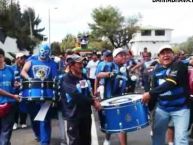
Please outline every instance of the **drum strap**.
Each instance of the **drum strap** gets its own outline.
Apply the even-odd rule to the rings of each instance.
[[[47,101],[43,104],[42,105],[39,111],[34,120],[35,121],[44,121],[49,109],[51,105],[51,102],[49,101]]]

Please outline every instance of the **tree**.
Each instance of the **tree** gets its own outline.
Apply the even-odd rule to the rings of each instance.
[[[110,49],[111,49],[112,51],[113,47],[109,40],[107,39],[102,38],[102,39],[97,38],[95,35],[90,34],[89,37],[89,47],[93,48],[97,48],[97,50]]]
[[[184,50],[186,54],[192,54],[193,52],[193,36],[189,37],[186,41],[182,43],[177,46],[179,49],[180,50]]]
[[[42,41],[44,37],[45,36],[40,33],[46,28],[40,28],[39,30],[38,26],[41,22],[41,21],[38,15],[36,18],[34,9],[30,8],[29,8],[25,10],[24,11],[22,15],[21,25],[20,34],[20,38],[18,40],[18,46],[21,48],[27,48],[28,50],[32,50],[36,45],[40,43],[40,41]]]
[[[113,7],[109,6],[105,8],[102,7],[94,9],[91,15],[94,21],[94,23],[89,25],[92,31],[91,33],[97,37],[102,39],[104,37],[108,38],[111,43],[112,43],[113,47],[117,48],[120,47],[127,46],[127,45],[132,37],[132,35],[139,27],[137,24],[141,17],[140,15],[131,17],[127,19],[121,15],[121,14],[118,9],[117,9]]]
[[[43,36],[44,35],[40,34],[44,29],[45,28],[38,29],[38,25],[42,22],[41,21],[38,16],[37,18],[35,15],[35,11],[31,8],[29,8],[22,13],[21,12],[19,3],[14,2],[14,0],[0,0],[0,10],[0,27],[4,27],[3,28],[8,36],[17,38],[17,42],[18,46],[20,49],[24,48],[28,50],[32,51],[33,48],[43,40]]]
[[[53,42],[51,45],[51,49],[52,55],[57,56],[59,56],[61,54],[60,43],[58,42]]]
[[[67,34],[63,40],[62,39],[61,47],[63,52],[65,52],[63,51],[67,49],[71,49],[75,48],[76,44],[76,37],[70,34]]]

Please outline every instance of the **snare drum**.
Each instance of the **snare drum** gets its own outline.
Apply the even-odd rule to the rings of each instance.
[[[45,100],[56,100],[55,87],[55,85],[54,81],[50,80],[46,80],[42,81],[39,79],[31,79],[30,81],[28,80],[24,80],[22,83],[22,85],[21,90],[22,90],[20,95],[22,96],[24,100],[32,101]]]
[[[129,132],[137,130],[145,127],[149,125],[148,112],[148,108],[143,103],[142,105],[141,99],[142,95],[134,94],[132,95],[128,95],[117,97],[116,97],[102,101],[101,103],[102,109],[99,113],[99,117],[101,126],[101,130],[110,133],[114,133],[123,131],[125,132]]]

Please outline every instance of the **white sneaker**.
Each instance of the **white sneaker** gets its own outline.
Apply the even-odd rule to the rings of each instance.
[[[13,128],[13,130],[16,130],[18,127],[17,123],[14,123]]]
[[[150,134],[151,138],[153,135],[153,131],[151,129]]]
[[[22,128],[26,128],[28,126],[26,124],[22,124],[21,127]]]
[[[110,145],[110,141],[106,139],[105,139],[103,143],[103,145]]]
[[[174,145],[174,143],[173,142],[169,142],[168,145]]]

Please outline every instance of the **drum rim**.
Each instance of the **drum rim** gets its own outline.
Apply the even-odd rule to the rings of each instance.
[[[134,106],[137,104],[135,103],[141,102],[141,99],[131,102],[127,102],[122,104],[114,104],[107,106],[103,106],[101,107],[106,109],[106,110],[110,109],[114,109],[114,108],[118,109],[124,107],[130,106]]]
[[[125,95],[114,97],[107,99],[101,101],[101,106],[104,108],[114,107],[121,106],[125,106],[126,103],[126,105],[135,103],[140,101],[141,103],[141,98],[136,100],[125,102],[124,103],[110,104],[106,105],[108,104],[102,104],[107,102],[104,101],[109,101],[114,99],[118,99],[118,97],[122,97],[121,98],[125,96],[129,96],[134,95],[142,96],[142,94],[127,94]]]
[[[109,133],[107,132],[111,133],[115,133],[125,131],[126,132],[130,132],[142,129],[150,125],[150,121],[148,119],[148,121],[138,126],[128,128],[122,129],[116,129],[112,130],[110,129],[106,129],[101,127],[101,129],[104,133],[105,132]]]

